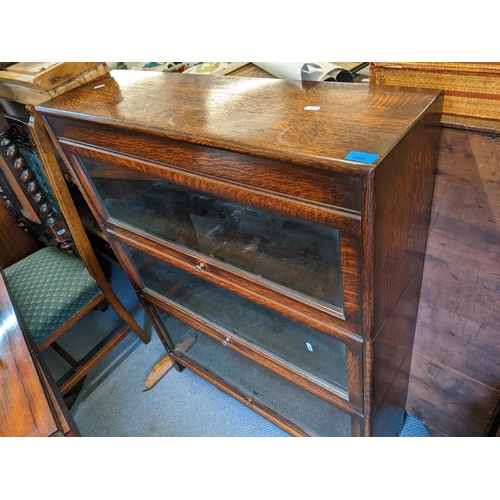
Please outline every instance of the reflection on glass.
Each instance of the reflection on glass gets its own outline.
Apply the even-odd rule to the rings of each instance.
[[[110,216],[131,226],[178,245],[191,249],[332,306],[339,310],[343,309],[342,298],[339,235],[337,230],[242,204],[174,185],[158,179],[151,175],[125,168],[81,158],[82,162],[93,182]]]
[[[174,343],[177,344],[196,335],[196,340],[185,353],[188,357],[238,388],[254,402],[261,402],[298,424],[304,429],[317,436],[346,437],[351,436],[351,419],[349,415],[321,399],[280,376],[229,349],[218,342],[163,312],[157,309],[160,316]]]
[[[179,305],[238,336],[292,365],[326,382],[347,396],[347,370],[345,344],[327,335],[317,331],[211,283],[178,269],[128,246],[124,245],[132,261],[138,270],[146,286]]]

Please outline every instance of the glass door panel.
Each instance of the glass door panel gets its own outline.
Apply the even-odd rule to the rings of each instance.
[[[79,158],[100,196],[109,216],[130,226],[174,244],[184,247],[314,299],[342,311],[343,307],[340,254],[339,231],[329,227],[275,213],[172,184],[150,174],[115,165]]]
[[[277,411],[314,435],[333,437],[351,437],[351,417],[346,413],[280,376],[225,347],[220,343],[163,312],[156,309],[163,323],[170,334],[174,343],[182,346],[183,341],[196,337],[195,343],[187,342],[188,349],[179,348],[187,357],[233,385],[246,394],[251,402],[260,402]]]
[[[163,262],[127,245],[123,245],[147,287],[163,296],[168,300],[179,305],[200,317],[224,329],[306,373],[328,384],[347,397],[348,391],[346,348],[344,343],[332,337],[293,320],[220,287]]]

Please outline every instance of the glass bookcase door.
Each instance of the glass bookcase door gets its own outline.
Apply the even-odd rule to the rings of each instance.
[[[259,365],[231,350],[199,331],[172,317],[160,309],[156,310],[163,324],[168,331],[174,343],[185,356],[246,394],[249,403],[259,402],[276,411],[298,425],[312,435],[328,437],[348,437],[352,435],[350,415],[264,367]]]
[[[219,261],[318,301],[341,313],[343,308],[339,230],[240,203],[173,184],[148,173],[138,172],[132,169],[79,157],[80,162],[91,179],[110,217],[133,228],[157,237],[167,242],[198,252],[206,257]]]
[[[168,301],[219,327],[263,351],[283,361],[308,376],[312,376],[331,387],[344,398],[348,398],[348,375],[345,343],[244,298],[223,288],[177,268],[127,245],[122,244],[146,287],[161,295]]]

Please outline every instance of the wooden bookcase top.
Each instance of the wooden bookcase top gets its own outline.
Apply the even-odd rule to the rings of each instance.
[[[173,139],[285,161],[328,168],[333,163],[343,163],[356,168],[365,169],[366,165],[344,160],[351,151],[360,151],[377,155],[379,162],[413,125],[427,108],[439,97],[441,91],[422,89],[371,87],[365,84],[298,82],[276,79],[139,72],[118,71],[46,103],[37,109],[46,114],[111,125],[137,132],[143,131]]]

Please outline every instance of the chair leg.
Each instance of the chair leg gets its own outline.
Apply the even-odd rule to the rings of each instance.
[[[81,379],[98,363],[122,340],[126,337],[131,330],[129,326],[126,326],[125,328],[118,332],[116,336],[110,341],[84,365],[79,367],[76,371],[59,389],[62,395],[65,396],[78,382]]]
[[[68,409],[69,411],[76,401],[79,394],[83,388],[84,381],[87,376],[84,376],[68,390],[68,392],[63,395],[64,402],[65,402]],[[49,346],[58,354],[75,370],[81,369],[81,364],[77,361],[65,350],[56,342],[54,342]]]
[[[139,325],[133,317],[125,308],[109,285],[109,288],[106,290],[103,289],[103,292],[110,304],[117,313],[136,335],[146,344],[151,340],[151,336],[146,333]]]
[[[49,346],[63,358],[72,368],[76,370],[81,367],[81,364],[77,361],[66,351],[56,342],[54,342]]]
[[[63,398],[68,410],[71,410],[78,396],[82,390],[84,385],[84,382],[86,378],[86,376],[85,376],[76,383],[70,391],[66,393],[66,394]]]
[[[105,299],[103,299],[97,306],[97,308],[103,312],[105,312],[108,310],[109,306],[109,302]]]

